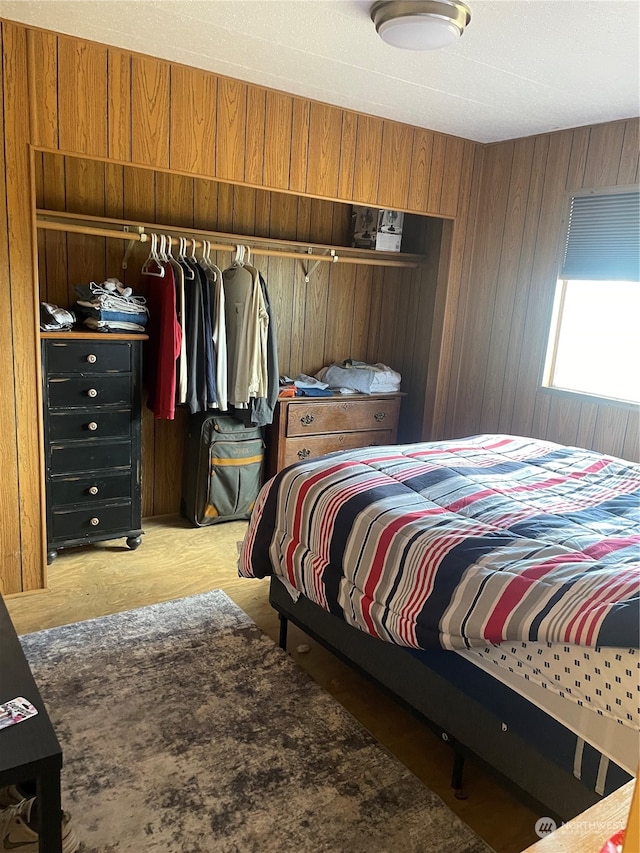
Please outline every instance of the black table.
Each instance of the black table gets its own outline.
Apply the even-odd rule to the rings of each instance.
[[[62,853],[61,826],[61,792],[60,775],[62,764],[62,751],[3,600],[0,595],[0,703],[22,696],[33,704],[38,710],[38,714],[30,719],[4,729],[0,730],[0,786],[34,780],[37,784],[38,812],[40,824],[38,828],[40,853]]]

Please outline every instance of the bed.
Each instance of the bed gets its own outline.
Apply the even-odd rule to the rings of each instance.
[[[281,644],[286,645],[286,625],[290,620],[374,680],[439,731],[453,746],[456,758],[452,783],[459,788],[463,755],[473,752],[556,818],[569,819],[627,781],[637,769],[639,750],[640,660],[640,466],[590,451],[517,436],[485,435],[452,441],[362,448],[299,463],[279,472],[260,492],[240,554],[239,573],[246,577],[271,577],[270,600],[282,619]]]

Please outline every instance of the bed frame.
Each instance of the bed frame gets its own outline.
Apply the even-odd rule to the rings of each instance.
[[[472,754],[518,789],[523,799],[543,814],[567,821],[600,800],[601,796],[587,786],[596,777],[600,754],[590,746],[585,745],[583,782],[574,777],[575,735],[550,716],[460,656],[444,650],[417,652],[382,641],[356,629],[302,596],[296,602],[276,577],[271,577],[270,602],[280,617],[280,646],[286,650],[287,626],[290,621],[387,692],[438,733],[454,750],[452,786],[461,796],[464,755]],[[607,778],[606,795],[632,777],[612,763]]]

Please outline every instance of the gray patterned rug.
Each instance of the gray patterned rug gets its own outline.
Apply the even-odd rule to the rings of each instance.
[[[487,853],[488,849],[441,801],[373,739],[355,719],[293,663],[222,591],[217,591],[23,636],[22,642],[64,750],[63,801],[72,816],[85,853],[324,853],[387,853],[436,850],[451,853]]]

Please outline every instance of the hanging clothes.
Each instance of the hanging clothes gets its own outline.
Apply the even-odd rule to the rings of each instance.
[[[221,270],[207,258],[203,258],[200,263],[206,277],[208,296],[208,303],[211,332],[211,354],[216,407],[222,411],[226,411],[228,407],[227,394],[227,348],[225,314],[225,302],[223,282],[223,276]],[[213,407],[210,402],[209,408]]]
[[[253,267],[236,263],[222,272],[225,297],[225,316],[227,340],[227,368],[229,404],[237,408],[247,408],[251,397],[265,397],[267,393],[266,333],[268,326],[268,317],[257,270]]]
[[[181,328],[176,316],[176,294],[173,268],[168,262],[160,265],[156,273],[142,273],[148,284],[147,291],[147,305],[149,313],[147,328],[149,338],[146,344],[146,354],[144,360],[145,376],[148,393],[147,405],[153,411],[156,418],[173,420],[175,415],[176,377],[176,364],[180,351],[182,337]],[[158,274],[160,269],[164,270],[163,275]]]

